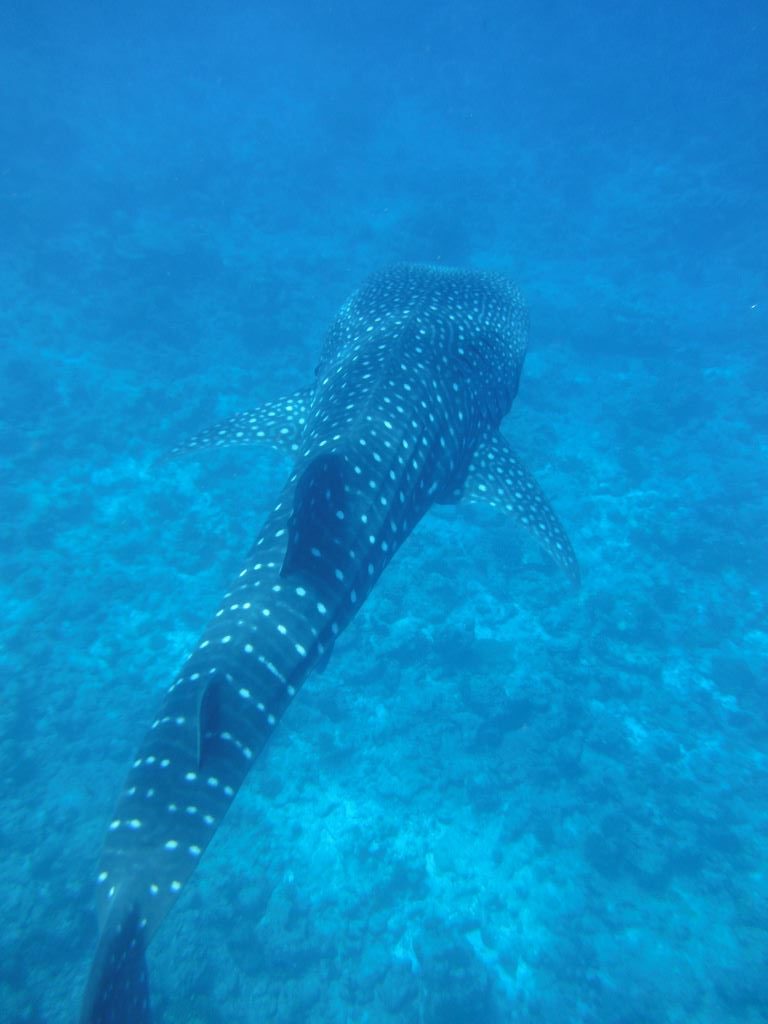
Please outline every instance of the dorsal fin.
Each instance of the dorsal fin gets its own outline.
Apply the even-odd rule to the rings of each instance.
[[[296,573],[301,573],[330,582],[341,579],[337,575],[350,558],[349,545],[344,542],[349,530],[347,476],[350,467],[345,456],[339,453],[327,453],[315,457],[303,471],[296,485],[293,511],[289,520],[287,548],[280,575],[286,577]]]

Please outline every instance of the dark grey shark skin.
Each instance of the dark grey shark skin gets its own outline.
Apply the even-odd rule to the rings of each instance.
[[[150,1019],[145,949],[200,860],[247,773],[311,669],[326,662],[337,637],[357,612],[395,553],[433,503],[484,501],[516,516],[577,583],[577,563],[566,535],[536,484],[498,432],[516,394],[526,348],[527,316],[518,291],[501,277],[484,273],[405,265],[372,276],[341,309],[328,333],[313,388],[239,416],[194,438],[184,450],[265,441],[294,454],[296,465],[231,589],[165,697],[130,770],[108,832],[98,876],[100,938],[83,1005],[82,1024],[142,1024]]]

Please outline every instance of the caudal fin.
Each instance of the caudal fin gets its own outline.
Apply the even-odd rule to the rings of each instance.
[[[113,925],[109,918],[101,936],[89,979],[83,1003],[80,1024],[151,1024],[148,976],[146,964],[144,932],[138,910],[135,906]]]

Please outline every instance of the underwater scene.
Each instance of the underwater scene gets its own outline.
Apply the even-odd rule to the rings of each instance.
[[[67,3],[8,0],[0,6],[0,658],[4,686],[0,712],[0,1020],[5,1024],[760,1024],[768,1021],[768,14],[765,4],[458,0]]]

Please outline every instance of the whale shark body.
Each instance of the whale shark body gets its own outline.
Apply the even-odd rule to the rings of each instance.
[[[518,290],[501,277],[487,273],[404,265],[374,275],[341,308],[327,335],[313,387],[238,416],[192,438],[183,451],[234,444],[269,443],[294,455],[295,466],[242,568],[198,644],[169,689],[131,767],[108,830],[98,877],[100,937],[83,1004],[82,1024],[143,1024],[151,1020],[145,949],[196,867],[249,769],[308,674],[326,663],[337,637],[349,623],[400,546],[434,502],[483,501],[518,519],[576,583],[579,569],[570,542],[538,486],[498,430],[517,392],[526,349],[527,316]]]

